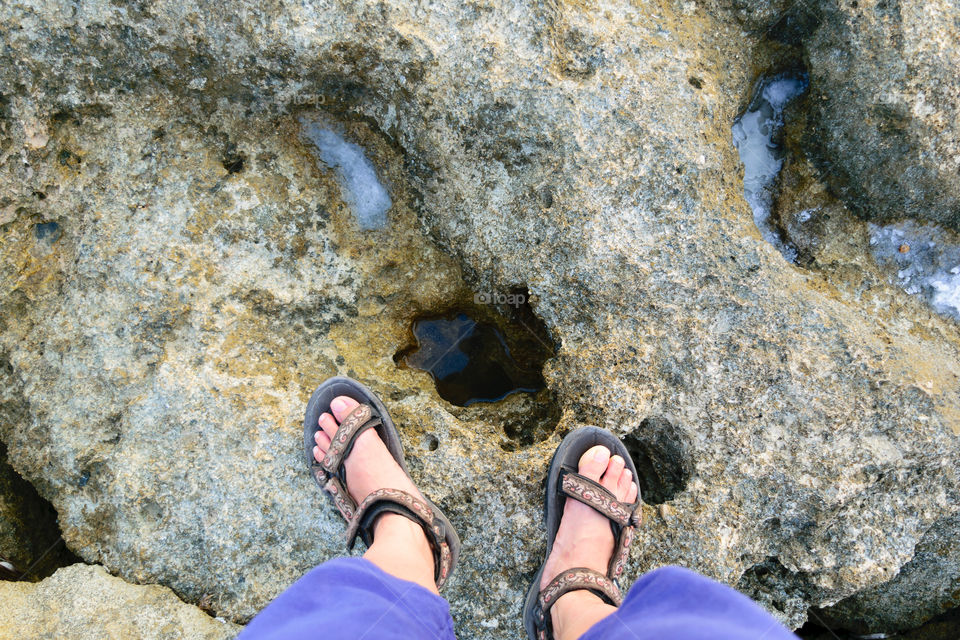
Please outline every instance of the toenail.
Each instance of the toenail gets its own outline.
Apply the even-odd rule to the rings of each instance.
[[[338,397],[334,399],[331,403],[331,409],[336,412],[340,412],[346,407],[346,403]]]
[[[608,453],[606,449],[602,448],[598,448],[595,452],[593,457],[595,461],[602,461],[607,459]]]

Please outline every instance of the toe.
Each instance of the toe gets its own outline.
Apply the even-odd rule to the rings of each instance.
[[[605,447],[598,445],[586,451],[579,461],[578,469],[579,473],[593,480],[598,481],[606,468],[610,457],[610,451]]]
[[[359,403],[355,400],[346,396],[337,396],[331,403],[331,409],[338,422],[342,422],[347,416]]]
[[[320,429],[315,434],[315,440],[316,444],[324,455],[329,448],[332,441],[331,440],[324,430]]]
[[[631,486],[627,494],[625,501],[629,503],[634,503],[637,499],[639,494],[639,490],[637,485],[635,482],[630,484]]]
[[[632,477],[632,473],[629,469],[625,469],[621,472],[616,493],[621,501],[625,501],[631,488],[633,478]]]
[[[319,446],[315,446],[313,449],[313,455],[317,462],[322,462],[325,454],[320,450]]]
[[[605,472],[601,480],[601,484],[610,491],[615,493],[617,491],[619,480],[625,466],[625,461],[620,455],[615,455],[610,458]]]
[[[334,418],[330,413],[322,413],[319,419],[319,424],[328,438],[332,439],[336,432],[338,427],[338,424]]]

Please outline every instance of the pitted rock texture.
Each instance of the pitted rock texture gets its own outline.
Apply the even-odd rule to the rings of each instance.
[[[960,607],[960,557],[957,552],[957,540],[960,535],[960,517],[954,516],[937,522],[928,531],[917,546],[914,558],[900,570],[897,576],[888,582],[861,592],[819,613],[822,619],[863,634],[869,634],[875,629],[905,631],[921,625],[943,611]]]
[[[132,585],[108,574],[102,567],[77,564],[59,570],[52,576],[38,583],[0,582],[0,596],[5,607],[0,624],[0,640],[27,640],[53,638],[69,638],[79,640],[125,639],[154,640],[177,638],[188,638],[200,640],[226,640],[235,636],[240,629],[234,624],[212,618],[197,607],[183,603],[167,588],[154,585],[148,586]]]
[[[815,124],[807,142],[818,150],[819,165],[832,187],[859,215],[880,221],[908,217],[938,223],[960,230],[960,83],[956,72],[960,65],[960,6],[951,0],[868,0],[862,1],[832,0],[818,3],[802,3],[817,15],[819,26],[805,42],[811,78],[811,93]]]
[[[159,582],[193,603],[213,593],[216,612],[242,623],[314,564],[342,553],[342,525],[309,479],[299,450],[302,409],[314,386],[331,374],[353,375],[382,395],[401,429],[413,477],[451,518],[464,541],[463,561],[446,594],[461,638],[518,637],[520,602],[543,554],[541,480],[562,433],[583,423],[605,426],[637,443],[663,504],[648,507],[628,575],[673,562],[747,589],[789,624],[800,625],[809,606],[827,606],[888,581],[908,562],[931,525],[957,513],[960,346],[955,324],[920,312],[903,314],[868,306],[783,261],[753,227],[728,130],[754,79],[744,44],[754,37],[731,10],[693,3],[602,6],[513,4],[281,3],[264,10],[243,4],[47,5],[13,2],[0,15],[4,136],[0,148],[2,326],[0,350],[10,364],[7,382],[27,409],[22,421],[0,425],[13,466],[57,507],[70,549],[133,582]],[[558,348],[544,373],[560,420],[518,437],[515,422],[530,401],[518,395],[492,406],[453,407],[439,399],[427,373],[398,368],[391,357],[409,342],[409,321],[424,311],[441,311],[480,292],[525,287]],[[320,108],[368,151],[394,201],[385,229],[360,233],[329,171],[319,165],[299,133],[299,120]]]

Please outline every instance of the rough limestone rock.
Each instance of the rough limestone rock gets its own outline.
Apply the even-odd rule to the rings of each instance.
[[[271,5],[6,3],[0,16],[2,117],[0,180],[3,386],[24,420],[0,426],[13,465],[57,508],[70,549],[132,581],[164,584],[192,603],[211,597],[216,612],[242,623],[314,564],[342,553],[342,525],[304,471],[299,438],[303,406],[315,384],[336,372],[357,377],[383,395],[401,428],[413,476],[457,524],[464,543],[462,564],[447,593],[461,638],[518,638],[520,602],[543,553],[540,484],[552,452],[564,432],[583,423],[605,426],[626,437],[641,464],[649,502],[628,575],[673,562],[742,587],[791,625],[802,624],[809,606],[825,607],[892,580],[933,525],[957,514],[960,437],[960,340],[955,324],[918,309],[905,314],[840,294],[820,277],[788,264],[759,236],[746,203],[729,129],[753,82],[741,16],[711,4],[659,2],[640,5],[335,3],[289,1]],[[462,408],[443,402],[426,373],[398,367],[392,356],[410,344],[410,322],[419,314],[468,305],[477,293],[502,293],[525,288],[557,351],[545,368],[548,392]],[[385,228],[360,232],[332,173],[319,164],[301,133],[301,120],[321,119],[367,149],[394,201]],[[934,604],[939,590],[917,594]]]
[[[878,220],[911,217],[960,228],[960,81],[960,5],[951,0],[832,1],[806,4],[816,16],[819,26],[805,42],[811,81],[815,126],[810,132],[809,143],[817,148],[822,172],[830,176],[830,186],[862,216]]]
[[[148,586],[132,585],[110,575],[100,566],[77,564],[59,570],[52,576],[38,583],[0,582],[0,596],[5,607],[0,626],[0,640],[26,640],[46,638],[69,638],[78,640],[129,639],[141,640],[187,638],[201,640],[225,640],[236,635],[240,628],[226,621],[216,620],[196,607],[182,602],[167,588],[154,585]]]
[[[821,617],[829,622],[840,623],[851,630],[868,634],[873,629],[908,630],[919,626],[943,611],[960,606],[960,556],[957,552],[957,541],[960,536],[960,517],[955,516],[936,522],[917,545],[914,558],[902,568],[897,576],[890,581],[859,593],[820,613]]]

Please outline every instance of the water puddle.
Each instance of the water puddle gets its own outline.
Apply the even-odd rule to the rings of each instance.
[[[479,402],[495,402],[517,392],[535,392],[545,387],[541,371],[545,356],[530,360],[518,357],[508,344],[504,334],[493,324],[477,320],[464,312],[453,312],[445,315],[420,317],[414,321],[412,329],[417,346],[399,355],[398,361],[408,366],[428,372],[434,380],[439,395],[453,405],[466,406]]]
[[[886,225],[869,224],[870,250],[879,267],[890,273],[891,281],[909,294],[921,297],[938,313],[960,320],[960,236],[933,225],[924,225],[908,220]]]
[[[778,139],[784,124],[783,111],[788,104],[808,89],[808,78],[805,73],[781,74],[764,80],[746,112],[735,121],[732,130],[733,142],[738,151],[744,167],[744,196],[752,210],[756,226],[767,241],[778,249],[789,262],[797,262],[797,250],[784,241],[780,233],[770,221],[776,180],[783,165],[783,151]]]
[[[303,135],[316,146],[318,157],[324,165],[335,171],[343,200],[353,212],[361,229],[368,230],[381,228],[386,225],[388,211],[392,205],[390,195],[378,177],[375,166],[367,157],[362,147],[350,141],[335,131],[335,127],[322,122],[301,119]]]

